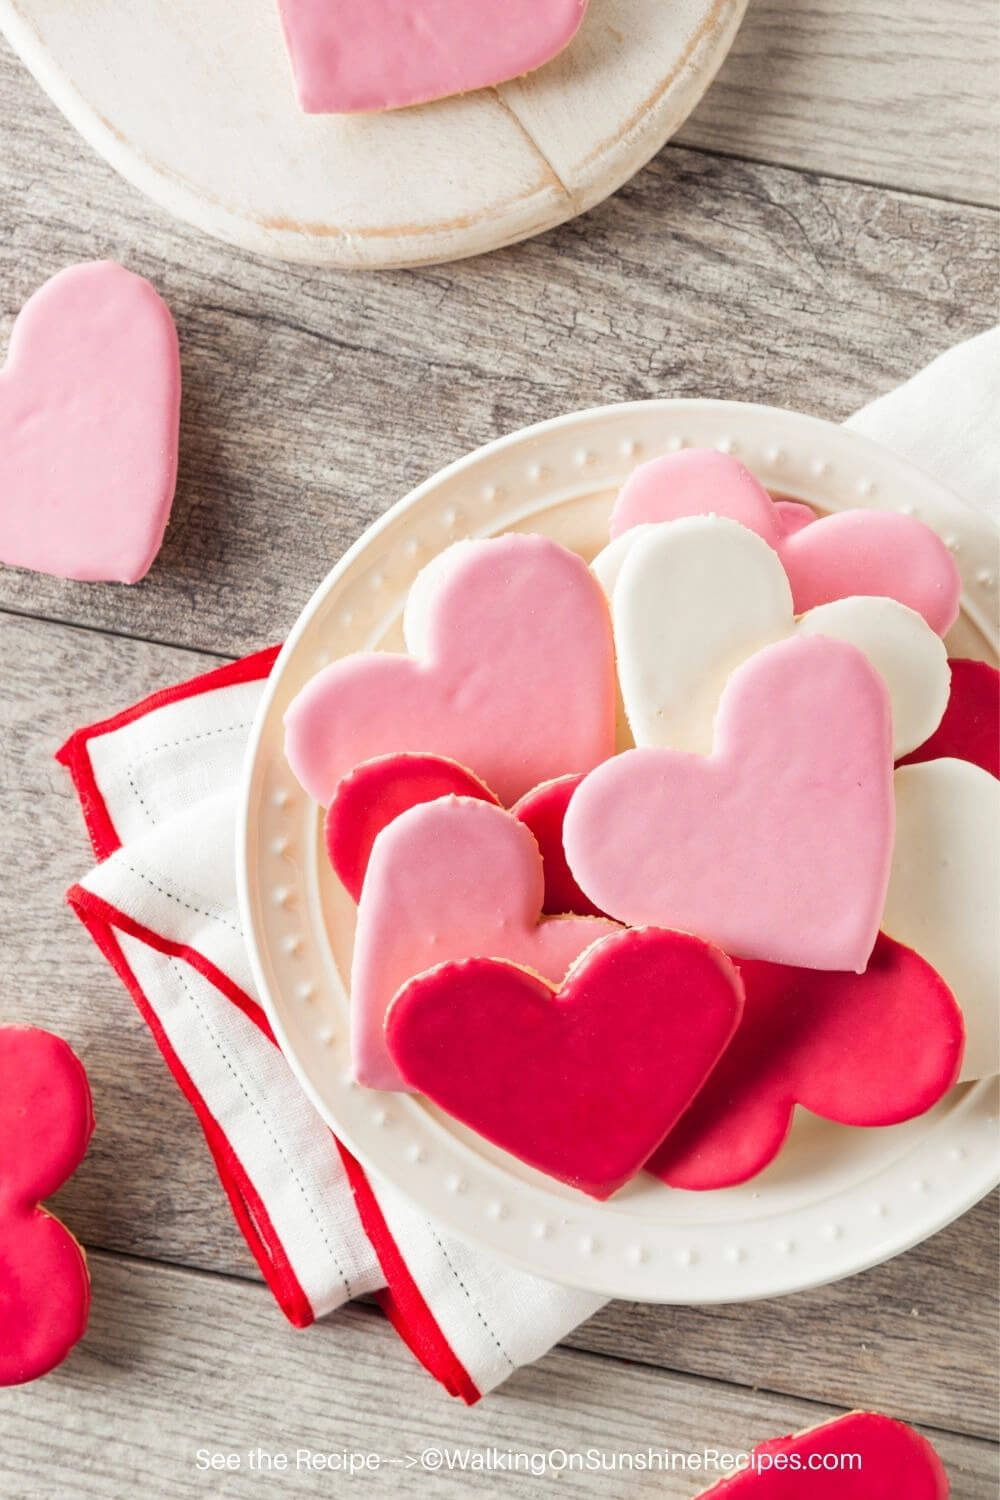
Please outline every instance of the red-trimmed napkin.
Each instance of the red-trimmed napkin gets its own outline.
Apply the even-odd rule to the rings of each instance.
[[[111,719],[76,732],[58,755],[75,780],[98,866],[68,893],[70,902],[134,998],[179,1085],[199,1118],[235,1216],[278,1302],[293,1324],[304,1326],[360,1294],[374,1291],[405,1342],[451,1393],[473,1402],[524,1363],[534,1360],[600,1305],[600,1299],[523,1274],[449,1236],[388,1185],[366,1173],[328,1131],[299,1088],[274,1041],[253,987],[240,930],[234,870],[236,787],[251,723],[276,652],[270,649],[157,694]],[[994,331],[949,352],[905,386],[862,411],[848,424],[916,459],[951,487],[996,513],[997,438],[988,393],[1000,386],[1000,332]]]

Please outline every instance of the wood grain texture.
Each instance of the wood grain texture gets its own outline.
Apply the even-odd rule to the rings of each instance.
[[[332,562],[377,514],[443,464],[496,435],[572,408],[657,395],[719,396],[795,406],[837,419],[907,376],[942,348],[989,325],[994,315],[996,225],[993,213],[672,149],[595,212],[522,247],[471,262],[414,273],[350,276],[257,262],[171,224],[91,156],[13,62],[0,63],[0,136],[5,142],[5,219],[0,245],[0,337],[33,287],[68,260],[110,253],[153,279],[174,311],[180,332],[185,381],[179,489],[165,546],[149,578],[133,589],[68,584],[5,570],[0,577],[0,605],[235,655],[281,637]]]
[[[54,1202],[78,1234],[92,1246],[244,1276],[257,1274],[232,1220],[198,1127],[126,994],[61,899],[63,891],[90,863],[81,821],[66,773],[51,761],[52,752],[76,724],[107,714],[158,687],[208,668],[213,659],[193,653],[0,614],[0,644],[6,668],[0,715],[0,857],[19,877],[0,886],[0,991],[5,1018],[54,1026],[77,1048],[90,1072],[99,1126],[84,1165]],[[869,1405],[896,1415],[985,1436],[995,1433],[998,1389],[995,1371],[997,1204],[984,1203],[950,1228],[903,1257],[842,1284],[772,1302],[701,1309],[612,1305],[572,1336],[573,1346],[737,1384],[751,1384],[848,1405]],[[162,1170],[162,1142],[172,1142],[169,1173]]]
[[[172,223],[94,158],[5,50],[0,50],[0,340],[29,292],[66,262],[108,253],[153,278],[176,311],[185,361],[182,470],[174,519],[151,578],[134,589],[66,584],[5,569],[0,575],[0,810],[2,1014],[57,1027],[79,1048],[94,1081],[99,1129],[86,1164],[57,1202],[88,1244],[250,1279],[257,1274],[230,1217],[198,1128],[125,994],[62,902],[63,889],[87,866],[86,842],[67,778],[50,756],[69,730],[228,656],[280,638],[333,560],[385,506],[445,462],[499,433],[576,406],[653,395],[717,395],[795,405],[835,419],[897,382],[943,347],[995,320],[995,213],[672,147],[606,206],[528,245],[484,260],[415,274],[333,275],[252,260]],[[352,1309],[308,1336],[290,1332],[263,1287],[96,1255],[94,1330],[63,1372],[35,1388],[0,1395],[0,1491],[33,1500],[133,1493],[251,1493],[249,1475],[215,1488],[192,1468],[198,1445],[422,1446],[434,1438],[518,1446],[743,1444],[823,1418],[826,1403],[872,1405],[962,1433],[990,1435],[996,1424],[996,1207],[986,1203],[910,1254],[846,1283],[773,1303],[708,1309],[609,1306],[538,1367],[523,1372],[472,1414],[446,1401],[371,1310]],[[891,134],[870,129],[884,112],[885,75],[865,62],[868,7],[755,2],[712,113],[692,121],[689,143],[984,199],[979,70],[987,50],[978,0],[947,0],[933,89],[955,93],[935,140],[904,65]],[[982,1500],[997,1493],[994,1455],[970,1438],[942,1438],[957,1500]],[[564,1475],[559,1494],[641,1492],[641,1483]],[[650,1494],[693,1496],[703,1483],[689,1474],[646,1483]],[[896,31],[917,14],[926,57],[929,0],[895,4]],[[423,1495],[468,1493],[466,1484],[422,1476],[411,1485]],[[504,1493],[545,1494],[549,1482],[512,1480]],[[405,1492],[395,1470],[388,1484],[366,1480],[368,1494]],[[288,1493],[335,1492],[327,1474]],[[765,100],[757,81],[784,58]]]
[[[937,197],[996,205],[1000,196],[997,146],[1000,106],[997,90],[998,22],[996,7],[978,0],[888,0],[876,5],[864,0],[752,0],[740,31],[715,83],[676,139],[681,142],[746,157],[932,194]]]
[[[561,1349],[516,1374],[488,1401],[471,1410],[446,1400],[404,1351],[374,1309],[355,1307],[302,1334],[278,1325],[264,1290],[215,1277],[95,1255],[92,1260],[95,1298],[89,1335],[60,1370],[34,1387],[0,1391],[0,1489],[22,1500],[102,1500],[109,1495],[152,1494],[183,1500],[190,1496],[329,1495],[464,1497],[473,1494],[588,1496],[654,1495],[669,1500],[695,1496],[719,1474],[647,1471],[477,1475],[390,1464],[350,1481],[337,1473],[295,1470],[296,1449],[333,1453],[347,1449],[405,1461],[430,1447],[546,1454],[552,1451],[696,1455],[708,1448],[738,1454],[766,1436],[807,1428],[838,1413],[821,1404],[701,1382]],[[996,1493],[996,1453],[982,1441],[929,1431],[950,1473],[955,1500],[992,1500]],[[247,1470],[249,1449],[288,1453],[290,1470],[265,1479]],[[198,1449],[242,1453],[242,1469],[216,1475],[197,1471]]]

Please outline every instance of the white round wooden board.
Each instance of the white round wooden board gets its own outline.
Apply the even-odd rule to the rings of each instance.
[[[472,454],[429,480],[377,521],[326,578],[296,623],[271,676],[249,746],[237,851],[242,916],[255,979],[284,1053],[322,1116],[360,1159],[452,1230],[545,1277],[615,1296],[652,1301],[699,1303],[774,1296],[848,1275],[905,1250],[967,1209],[997,1182],[997,1080],[957,1088],[932,1112],[907,1124],[880,1130],[839,1127],[799,1111],[787,1146],[773,1165],[746,1186],[702,1194],[676,1191],[641,1173],[609,1202],[599,1203],[518,1163],[414,1096],[366,1090],[352,1082],[347,992],[355,909],[324,858],[320,811],[297,785],[283,755],[283,713],[294,694],[329,660],[362,648],[402,649],[401,614],[411,579],[432,556],[457,538],[514,530],[543,531],[591,558],[604,542],[613,495],[636,463],[683,445],[720,447],[742,458],[774,493],[791,494],[828,511],[861,506],[909,511],[941,531],[964,575],[963,614],[948,641],[953,654],[996,658],[997,537],[989,521],[884,449],[840,427],[789,412],[724,402],[657,401],[583,412],[516,433]]]
[[[400,266],[446,261],[480,253],[546,230],[603,200],[649,160],[694,108],[731,45],[748,0],[593,0],[573,43],[546,67],[506,85],[419,107],[366,117],[307,116],[298,108],[275,0],[0,0],[0,28],[49,95],[91,145],[130,182],[180,218],[257,254],[342,267]]]

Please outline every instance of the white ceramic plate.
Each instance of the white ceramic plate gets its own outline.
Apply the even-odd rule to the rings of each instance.
[[[988,520],[885,450],[835,425],[779,410],[720,402],[656,401],[579,413],[515,433],[448,467],[387,512],[336,565],[300,616],[271,676],[249,747],[237,857],[244,928],[256,981],[282,1049],[320,1113],[361,1160],[458,1233],[543,1276],[611,1295],[641,1300],[696,1303],[774,1296],[848,1275],[905,1250],[966,1210],[998,1181],[996,1080],[956,1089],[930,1114],[898,1127],[867,1131],[836,1126],[799,1111],[788,1144],[772,1167],[743,1187],[701,1194],[672,1190],[642,1174],[603,1205],[530,1170],[415,1097],[360,1089],[351,1079],[347,989],[355,910],[323,857],[320,812],[298,787],[284,759],[282,717],[295,692],[328,660],[359,649],[401,649],[401,615],[408,585],[430,557],[455,539],[513,529],[545,532],[591,557],[604,542],[613,495],[635,463],[684,445],[720,447],[741,457],[771,490],[801,497],[827,512],[859,505],[911,512],[937,528],[953,550],[965,583],[962,617],[948,640],[953,653],[995,659],[996,537]]]
[[[94,149],[131,183],[177,216],[255,253],[341,267],[399,266],[444,261],[479,253],[537,234],[599,203],[651,158],[694,108],[728,51],[748,0],[592,0],[579,33],[561,55],[537,72],[496,88],[392,113],[349,117],[305,115],[298,108],[275,0],[0,0],[0,28],[51,98]]]

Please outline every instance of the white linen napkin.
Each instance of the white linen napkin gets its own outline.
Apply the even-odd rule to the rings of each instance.
[[[451,1393],[473,1402],[524,1363],[534,1360],[601,1305],[601,1299],[524,1274],[440,1230],[395,1189],[363,1170],[335,1141],[301,1091],[272,1038],[255,994],[240,930],[234,871],[235,792],[249,730],[275,653],[271,649],[166,691],[103,723],[78,731],[58,755],[75,779],[98,864],[69,894],[69,900],[134,997],[179,1085],[198,1115],[238,1222],[280,1305],[302,1327],[362,1293],[375,1291],[404,1340]],[[961,494],[998,516],[1000,329],[952,349],[905,385],[857,413],[847,424],[916,461]]]

